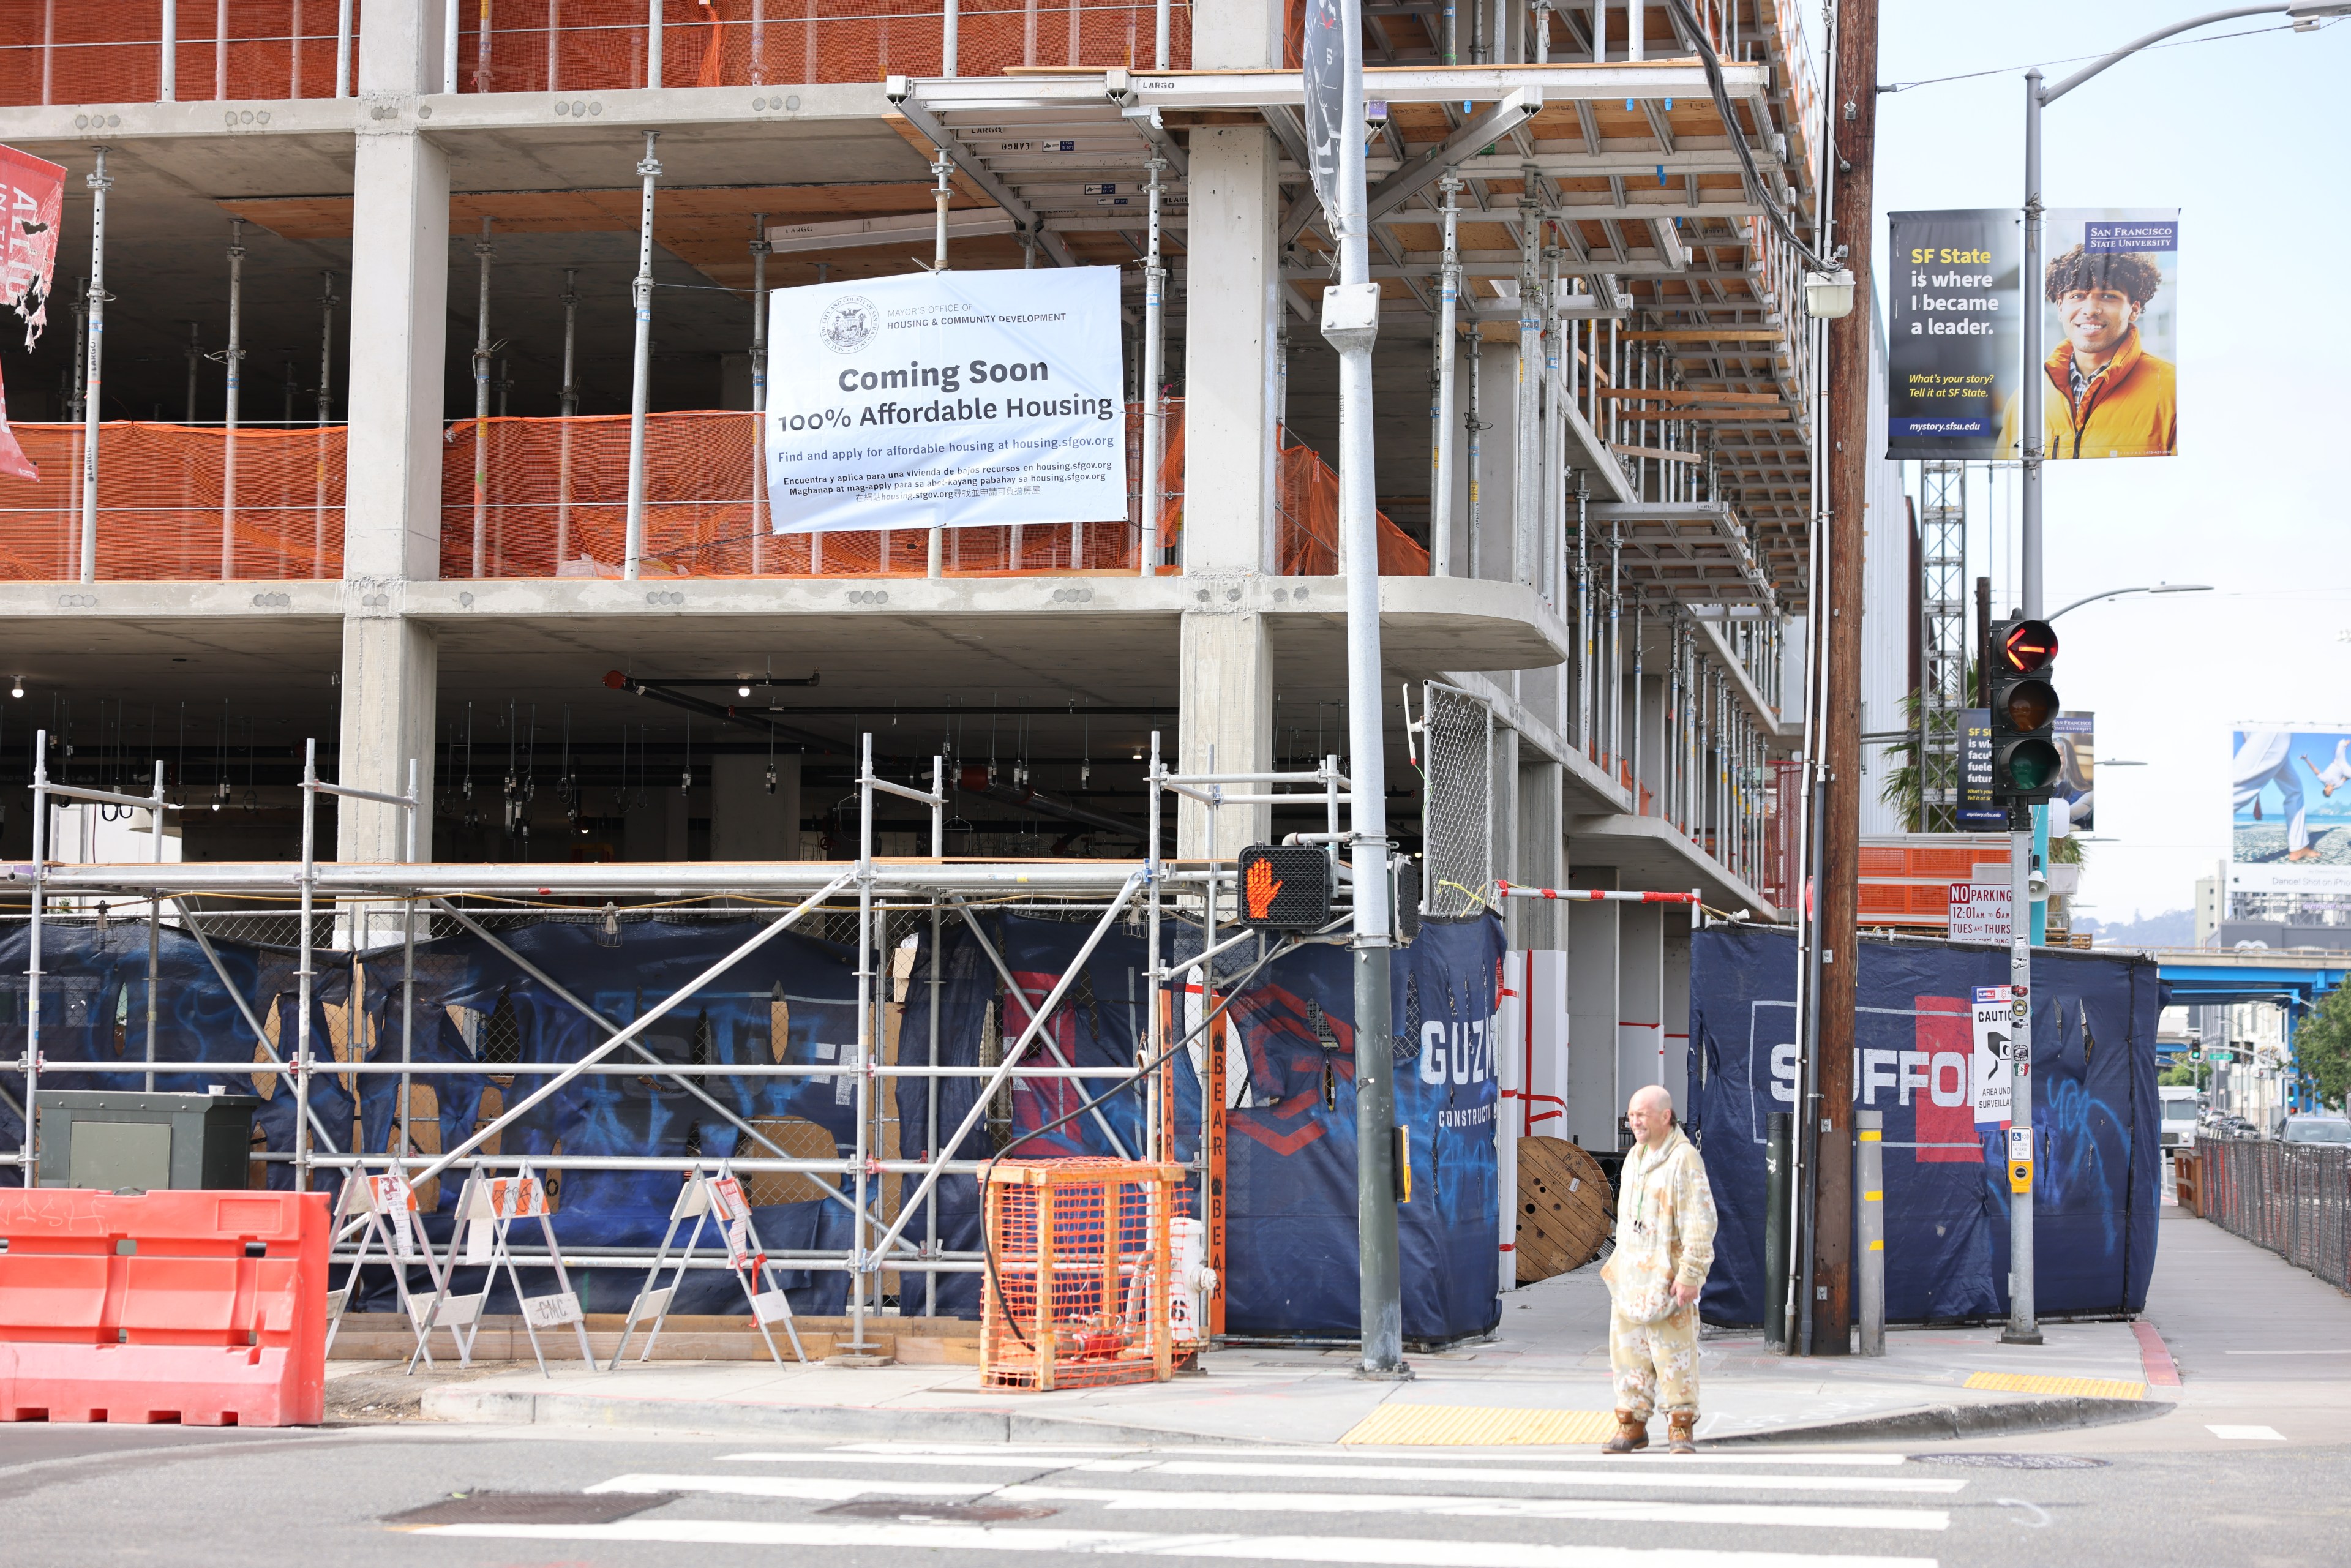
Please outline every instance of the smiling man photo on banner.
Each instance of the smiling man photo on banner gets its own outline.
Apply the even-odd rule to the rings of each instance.
[[[2041,368],[2049,383],[2043,394],[2044,455],[2051,459],[2169,456],[2177,452],[2177,377],[2172,354],[2176,313],[2177,218],[2058,213],[2050,215],[2051,247],[2071,241],[2047,266],[2043,281],[2050,326],[2063,335]],[[2022,399],[2011,399],[2003,420],[2001,455],[2016,457]]]

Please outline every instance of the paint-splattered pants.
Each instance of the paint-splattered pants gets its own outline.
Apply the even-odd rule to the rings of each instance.
[[[1652,1324],[1633,1323],[1612,1308],[1609,1345],[1617,1407],[1645,1422],[1659,1407],[1668,1412],[1695,1412],[1698,1408],[1698,1312],[1694,1303]]]

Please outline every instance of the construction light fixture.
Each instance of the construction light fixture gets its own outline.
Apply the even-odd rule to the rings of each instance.
[[[24,687],[21,676],[14,677],[10,695],[14,698],[21,699],[25,694]]]
[[[738,697],[748,698],[752,694],[752,687],[747,684],[738,685],[737,691]]]
[[[1840,268],[1833,273],[1807,273],[1804,286],[1807,314],[1814,319],[1838,319],[1849,317],[1854,309],[1855,281],[1851,269]]]

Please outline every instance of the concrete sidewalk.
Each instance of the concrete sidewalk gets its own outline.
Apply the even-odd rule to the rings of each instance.
[[[1416,1377],[1403,1385],[1355,1379],[1353,1351],[1224,1348],[1203,1357],[1204,1373],[1164,1384],[1035,1394],[984,1393],[971,1366],[809,1367],[757,1363],[658,1362],[602,1374],[553,1360],[547,1378],[534,1368],[423,1375],[421,1414],[440,1420],[751,1428],[841,1437],[1431,1445],[1587,1442],[1605,1435],[1613,1403],[1604,1342],[1607,1300],[1593,1267],[1509,1295],[1493,1340],[1410,1358]],[[2045,1346],[2027,1351],[1999,1346],[1997,1328],[1892,1333],[1886,1357],[1795,1361],[1767,1351],[1755,1333],[1708,1338],[1702,1345],[1702,1438],[1715,1442],[1806,1438],[1916,1438],[2072,1427],[2160,1416],[2175,1388],[2149,1387],[2146,1349],[2131,1323],[2049,1325]],[[358,1409],[346,1390],[390,1388],[383,1364],[337,1364],[329,1393],[340,1409]],[[416,1398],[416,1384],[402,1380],[386,1397]]]

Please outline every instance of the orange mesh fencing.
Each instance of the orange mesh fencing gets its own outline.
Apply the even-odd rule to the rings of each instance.
[[[989,1272],[983,1290],[981,1374],[983,1387],[1031,1390],[1169,1380],[1173,1371],[1169,1312],[1170,1224],[1182,1167],[1097,1157],[998,1162],[989,1169],[985,1207]]]
[[[152,102],[161,97],[161,5],[157,0],[11,0],[0,7],[0,105]],[[175,96],[180,101],[331,97],[334,86],[338,20],[338,0],[228,0],[225,29],[218,28],[220,8],[214,0],[183,0],[176,10]],[[354,73],[360,4],[354,0]]]
[[[444,577],[619,577],[625,550],[629,420],[625,415],[501,419],[451,427],[444,466],[441,573]],[[926,527],[916,521],[902,528],[778,536],[767,527],[756,415],[746,411],[653,413],[646,421],[644,574],[694,576],[807,576],[925,575],[928,565]],[[1125,520],[951,528],[945,533],[944,570],[950,575],[1006,575],[1136,570],[1134,507],[1141,426],[1140,411],[1130,405],[1127,423],[1129,515]],[[1172,442],[1160,468],[1162,491],[1181,492],[1181,442]],[[1171,540],[1180,517],[1180,495],[1161,503],[1160,538]],[[1180,406],[1167,423],[1180,429]]]
[[[101,426],[98,463],[97,579],[103,580],[185,580],[340,579],[343,574],[345,428],[241,428],[235,440],[235,507],[233,516],[223,509],[229,441],[223,428],[111,421]],[[17,423],[12,429],[41,474],[36,482],[0,479],[0,580],[78,580],[84,427],[78,424]]]
[[[937,0],[758,0],[762,20],[753,21],[754,0],[664,0],[662,85],[714,87],[878,81],[892,74],[935,76],[943,71],[944,8]],[[459,91],[474,92],[599,91],[647,86],[648,8],[643,0],[465,0],[460,8]],[[0,7],[0,105],[151,102],[162,94],[160,0],[10,0]],[[226,28],[218,30],[215,0],[182,0],[176,23],[176,97],[182,100],[324,98],[334,92],[338,0],[229,0]],[[1068,0],[968,0],[958,8],[957,74],[977,77],[1023,67],[1155,68],[1155,6],[1149,2],[1071,4]],[[1171,6],[1171,68],[1187,68],[1192,52],[1189,6]],[[354,0],[353,50],[356,57],[359,6]]]

